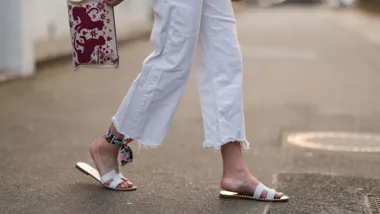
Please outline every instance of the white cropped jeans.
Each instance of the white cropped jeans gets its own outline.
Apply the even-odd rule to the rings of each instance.
[[[194,53],[199,41],[203,68],[198,74],[198,87],[200,96],[205,138],[205,147],[220,149],[222,145],[232,141],[238,141],[242,143],[244,149],[248,149],[249,144],[246,140],[245,133],[242,92],[242,60],[236,31],[235,20],[231,0],[155,0],[154,7],[155,19],[150,41],[154,44],[154,51],[144,60],[142,70],[130,88],[112,121],[117,131],[127,138],[132,138],[144,146],[157,146],[161,145],[177,107],[188,79]]]

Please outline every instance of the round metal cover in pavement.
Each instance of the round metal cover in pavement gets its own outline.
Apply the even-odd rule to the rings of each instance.
[[[359,133],[341,132],[303,132],[297,133],[289,134],[286,139],[288,143],[298,146],[306,148],[322,150],[333,151],[358,152],[380,152],[380,135],[372,134]]]

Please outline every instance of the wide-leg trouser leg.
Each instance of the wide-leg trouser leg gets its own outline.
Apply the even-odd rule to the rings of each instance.
[[[242,143],[244,149],[249,149],[249,144],[246,140],[243,107],[242,84],[243,69],[240,48],[238,41],[234,15],[231,0],[204,0],[202,14],[199,39],[201,47],[201,56],[203,68],[198,74],[198,81],[204,125],[205,137],[205,147],[219,148],[226,143],[233,141],[238,141]]]
[[[155,47],[153,52],[147,57],[143,63],[143,67],[141,72],[132,85],[113,119],[114,124],[116,129],[127,138],[132,138],[138,141],[145,146],[157,146],[161,144],[167,132],[168,128],[181,97],[185,86],[187,82],[199,32],[199,28],[202,8],[202,0],[155,0],[154,7],[155,19],[151,37],[151,40]]]

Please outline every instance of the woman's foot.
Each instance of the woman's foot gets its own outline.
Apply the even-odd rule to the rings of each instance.
[[[111,171],[114,170],[118,173],[119,173],[119,169],[118,158],[119,148],[116,146],[112,144],[107,142],[107,141],[104,137],[100,137],[100,138],[96,140],[91,144],[90,149],[90,153],[98,171],[101,177]],[[125,179],[123,177],[123,182],[118,185],[117,188],[132,188],[133,184]],[[104,183],[108,186],[113,180],[111,179]]]
[[[258,186],[260,182],[254,177],[251,174],[248,170],[243,170],[245,171],[239,171],[224,173],[224,174],[221,181],[221,188],[224,190],[232,192],[236,192],[242,195],[253,196],[257,186]],[[261,194],[260,198],[264,199],[266,198],[268,194],[267,190],[263,190]],[[285,194],[278,192],[276,192],[274,198],[275,199],[280,199]]]
[[[238,193],[242,195],[253,196],[257,187],[260,183],[249,171],[243,159],[243,155],[241,146],[241,142],[231,142],[222,146],[221,150],[223,161],[223,176],[221,182],[221,188],[224,190]],[[259,197],[263,199],[267,198],[268,192],[265,188]],[[276,192],[274,195],[274,199],[279,199],[285,194]]]

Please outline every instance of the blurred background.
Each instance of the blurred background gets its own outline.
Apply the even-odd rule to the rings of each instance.
[[[0,25],[2,29],[0,48],[8,53],[1,57],[0,71],[13,75],[20,75],[24,76],[33,74],[36,70],[35,66],[37,62],[42,62],[71,54],[70,30],[68,23],[68,15],[66,1],[53,2],[48,0],[30,0],[26,1],[20,0],[15,1],[2,1],[0,6],[2,20]],[[152,18],[152,1],[144,0],[138,1],[133,0],[128,1],[116,8],[118,36],[121,41],[129,38],[138,36],[150,30]]]
[[[183,213],[209,213],[332,214],[380,213],[380,103],[378,93],[380,89],[380,0],[248,0],[233,4],[244,65],[244,104],[246,120],[247,139],[251,142],[251,149],[244,154],[251,172],[265,184],[278,189],[292,198],[288,203],[274,204],[218,199],[222,169],[219,151],[203,149],[203,126],[194,72],[190,76],[189,82],[163,145],[156,149],[144,149],[133,143],[136,160],[121,171],[140,188],[137,192],[127,193],[107,191],[75,169],[74,164],[79,161],[92,162],[87,148],[95,138],[103,134],[129,87],[140,71],[142,62],[152,49],[149,39],[153,19],[152,0],[125,0],[115,11],[119,43],[120,69],[83,69],[73,72],[66,1],[30,0],[0,0],[0,213]],[[191,70],[200,70],[197,53]]]

